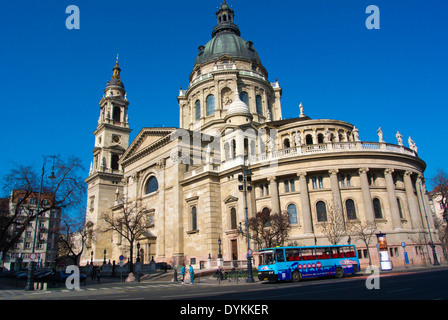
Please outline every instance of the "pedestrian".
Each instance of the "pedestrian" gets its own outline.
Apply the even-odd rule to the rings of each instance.
[[[185,265],[183,265],[181,269],[181,272],[180,272],[182,280],[181,281],[182,284],[184,284],[185,273],[186,271],[185,269]]]
[[[223,278],[222,270],[221,266],[218,266],[217,275],[217,280],[222,280]]]
[[[101,270],[99,267],[97,274],[97,280],[98,284],[100,284]]]
[[[190,279],[190,283],[193,284],[194,278],[194,270],[192,265],[191,264],[189,269]]]
[[[91,279],[94,280],[95,280],[95,279],[97,275],[97,271],[95,266],[92,266],[92,270]]]

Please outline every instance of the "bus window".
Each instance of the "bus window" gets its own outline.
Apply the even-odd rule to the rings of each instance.
[[[341,247],[333,247],[332,250],[332,258],[343,258],[343,254],[342,249]]]
[[[315,258],[315,253],[313,248],[302,248],[301,252],[302,258],[302,260],[314,260]]]
[[[320,248],[316,248],[316,251],[317,259],[330,259],[331,257],[331,252],[330,248],[322,247],[318,247]]]
[[[276,261],[279,262],[285,262],[284,250],[282,249],[277,249],[275,252],[276,257]]]
[[[350,247],[344,247],[343,249],[344,257],[355,257],[356,255],[353,247],[349,246]]]
[[[265,251],[260,254],[261,264],[264,265],[269,265],[275,263],[275,262],[273,258],[273,251]]]
[[[286,260],[289,261],[296,261],[300,260],[300,252],[298,248],[288,248],[290,249],[285,249]]]

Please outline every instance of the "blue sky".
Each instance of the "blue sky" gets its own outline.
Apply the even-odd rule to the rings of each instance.
[[[65,157],[75,154],[83,160],[87,177],[94,144],[93,132],[97,124],[100,100],[107,81],[111,77],[116,55],[120,54],[121,75],[130,101],[129,116],[132,140],[144,126],[178,126],[177,94],[180,87],[186,88],[199,45],[205,45],[211,38],[211,31],[216,22],[215,13],[222,0],[177,1],[59,0],[22,0],[3,2],[0,17],[2,51],[0,50],[1,72],[0,89],[3,118],[1,140],[3,152],[0,161],[0,176],[6,174],[15,163],[32,164],[40,171],[43,155],[57,154]],[[425,175],[429,181],[438,168],[448,170],[446,161],[448,150],[446,141],[448,49],[448,2],[439,0],[418,1],[342,0],[283,0],[277,1],[229,0],[236,14],[235,21],[240,27],[243,39],[253,41],[272,82],[277,78],[283,90],[282,106],[284,118],[298,117],[299,103],[303,103],[306,115],[314,119],[336,119],[346,121],[358,126],[362,141],[379,141],[376,132],[381,125],[386,143],[396,143],[395,132],[402,133],[406,146],[409,135],[417,143],[419,155],[427,164]],[[365,25],[367,5],[378,5],[380,12],[380,30],[368,30]],[[68,16],[65,12],[68,5],[77,5],[80,11],[80,30],[67,30],[65,23]]]

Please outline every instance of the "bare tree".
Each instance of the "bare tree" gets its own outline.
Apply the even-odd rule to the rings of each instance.
[[[438,169],[436,174],[431,180],[431,181],[434,186],[434,188],[432,192],[441,196],[441,202],[443,206],[443,217],[445,221],[448,221],[448,173],[440,169]]]
[[[78,206],[84,198],[85,191],[85,187],[83,179],[79,174],[84,171],[79,159],[75,157],[71,157],[65,160],[55,156],[51,173],[52,179],[47,179],[50,170],[45,170],[45,161],[40,176],[32,166],[18,165],[13,169],[4,177],[2,189],[6,193],[11,194],[12,200],[14,207],[10,208],[8,215],[3,215],[0,232],[0,250],[3,254],[3,260],[7,253],[19,240],[24,232],[31,222],[45,213],[55,209],[69,209]],[[41,194],[41,203],[38,203],[38,194]]]
[[[437,228],[438,232],[438,236],[440,240],[441,244],[441,245],[445,259],[448,259],[448,229],[447,224],[443,218],[435,217],[434,218],[434,225],[436,230]]]
[[[336,245],[341,241],[343,237],[347,235],[344,218],[342,210],[338,204],[337,205],[333,199],[328,207],[326,221],[321,224],[321,231],[329,241],[331,244]]]
[[[135,242],[140,238],[146,235],[149,229],[153,224],[148,215],[149,211],[140,205],[140,201],[126,201],[122,199],[118,201],[119,205],[119,209],[115,210],[110,213],[106,213],[102,215],[106,225],[100,232],[111,232],[109,231],[117,232],[122,237],[128,241],[130,250],[130,270],[133,271],[133,251]]]
[[[266,248],[278,246],[282,246],[288,238],[290,229],[291,228],[288,213],[284,212],[271,214],[271,210],[264,210],[257,213],[254,217],[250,218],[248,223],[250,236],[257,244],[259,248]]]
[[[61,225],[57,233],[58,249],[58,253],[59,257],[65,257],[71,259],[75,265],[79,265],[80,258],[84,250],[87,246],[88,235],[89,236],[85,221],[85,214],[81,211],[79,211],[79,214],[74,215],[70,215],[64,214],[61,220]]]
[[[362,222],[358,220],[354,221],[350,221],[347,225],[347,230],[354,241],[355,240],[359,240],[363,242],[367,248],[367,252],[369,261],[369,265],[372,265],[371,254],[370,256],[369,246],[371,242],[372,238],[375,238],[377,230],[377,225],[374,221],[372,222]]]

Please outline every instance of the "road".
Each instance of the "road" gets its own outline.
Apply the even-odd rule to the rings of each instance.
[[[248,305],[273,303],[277,307],[286,304],[285,301],[292,300],[436,300],[448,300],[448,268],[439,268],[435,269],[413,272],[395,272],[381,275],[379,279],[379,289],[367,289],[366,285],[367,275],[338,279],[327,279],[307,280],[296,283],[289,282],[281,283],[264,283],[258,282],[249,285],[243,281],[230,283],[223,281],[220,285],[214,280],[204,281],[192,285],[176,283],[165,281],[152,281],[128,284],[118,283],[92,287],[81,287],[80,291],[61,289],[43,292],[0,291],[0,300],[32,300],[36,301],[67,300],[157,300],[152,305],[163,307],[172,306],[171,311],[179,314],[181,307],[201,304],[222,306],[222,312],[224,312],[224,305],[230,302]]]

